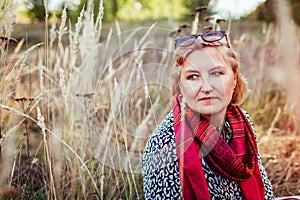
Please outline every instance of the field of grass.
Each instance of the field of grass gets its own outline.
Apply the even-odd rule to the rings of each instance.
[[[101,11],[98,19],[94,20],[91,11],[83,12],[77,23],[70,26],[64,14],[61,19],[46,21],[49,26],[37,25],[13,25],[13,18],[9,18],[13,9],[8,7],[2,14],[7,17],[1,34],[17,38],[18,42],[2,39],[1,48],[0,85],[0,168],[0,198],[26,199],[143,199],[141,168],[141,158],[143,149],[147,140],[156,126],[170,109],[172,68],[174,59],[174,46],[169,34],[182,23],[174,21],[162,22],[119,23],[102,24]],[[251,91],[241,106],[248,111],[254,122],[258,136],[259,146],[265,166],[276,196],[300,195],[300,114],[299,110],[300,104],[300,45],[299,28],[292,23],[285,10],[279,10],[277,24],[264,24],[252,21],[234,22],[230,33],[232,45],[240,55],[242,72],[247,76]]]

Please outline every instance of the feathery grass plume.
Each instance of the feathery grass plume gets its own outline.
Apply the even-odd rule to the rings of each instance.
[[[148,85],[145,75],[145,74],[142,68],[142,64],[140,63],[138,63],[138,66],[140,70],[140,72],[142,76],[142,80],[144,83],[144,89],[145,99],[149,98],[150,97]],[[152,102],[151,103],[152,105]]]
[[[7,141],[11,140],[10,139],[14,134],[21,126],[24,120],[25,119],[23,119],[18,122],[18,123],[7,130],[4,130],[4,132],[0,141],[1,142],[1,146],[5,149],[6,146],[9,146],[9,143]]]
[[[6,105],[0,104],[0,108],[12,113],[13,114],[15,114],[23,117],[27,117],[27,118],[35,121],[34,119],[25,113],[23,113],[23,112],[12,107]]]
[[[85,41],[79,44],[80,54],[82,59],[86,58],[87,55],[94,49],[95,49],[98,43],[99,39],[97,36],[96,32],[98,32],[99,31],[95,29],[94,17],[93,8],[94,4],[93,1],[88,1],[86,8],[86,10],[84,13],[84,17],[85,19],[82,25],[82,33],[80,37],[80,41]]]
[[[71,63],[71,67],[75,67],[76,57],[77,59],[76,54],[78,50],[79,38],[81,29],[83,24],[82,25],[84,10],[84,6],[83,9],[82,9],[75,25],[75,32],[72,31],[70,27],[70,29],[69,33],[70,51]],[[71,23],[70,26],[71,28]]]
[[[97,18],[95,23],[96,37],[97,38],[99,38],[100,40],[102,28],[102,22],[104,15],[104,9],[103,0],[100,0],[99,4],[99,8]],[[101,42],[99,41],[98,41],[96,42]]]
[[[43,93],[45,89],[44,82],[44,70],[45,68],[43,64],[43,59],[41,55],[40,56],[40,52],[39,50],[38,57],[38,61],[39,77],[39,81],[40,93]]]
[[[63,51],[62,37],[67,33],[68,29],[66,26],[67,14],[67,6],[65,5],[63,10],[62,12],[61,19],[61,23],[59,27],[57,35],[58,35],[58,43],[61,54]]]
[[[57,62],[59,66],[59,87],[60,85],[62,95],[64,99],[65,105],[67,105],[68,94],[69,94],[66,84],[65,77],[65,72],[63,68],[59,65],[59,61],[57,58]],[[67,106],[64,107],[68,108]]]
[[[44,145],[45,151],[45,156],[48,166],[50,181],[50,192],[49,196],[52,196],[52,194],[55,200],[56,198],[55,184],[52,170],[53,166],[52,164],[51,157],[49,150],[48,139],[46,131],[46,127],[44,123],[44,118],[39,107],[37,107],[37,125],[41,128],[42,132]]]
[[[0,102],[1,103],[7,101],[7,100],[12,98],[14,96],[14,92],[11,92],[5,95],[6,96],[1,97]]]
[[[54,48],[53,47],[53,44],[57,37],[56,27],[57,23],[56,11],[53,11],[51,26],[49,33],[50,31],[49,39],[50,37],[50,49]]]
[[[15,0],[8,0],[4,1],[1,1],[0,3],[1,11],[0,15],[1,25],[1,31],[3,31],[4,32],[0,34],[2,34],[8,37],[9,37],[13,30],[15,24],[16,16],[16,10],[17,6],[14,1]]]
[[[17,7],[14,0],[4,0],[6,1],[1,1],[0,4],[1,11],[0,12],[0,35],[8,38],[10,37],[14,27],[16,19],[16,9]],[[4,45],[0,45],[0,62],[1,66],[3,66],[6,60],[7,56],[7,50],[9,43],[9,41],[7,41],[2,44]]]

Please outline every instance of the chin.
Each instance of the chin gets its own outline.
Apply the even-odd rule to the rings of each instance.
[[[214,107],[213,108],[201,109],[197,109],[196,111],[202,115],[209,115],[207,116],[219,114],[223,113],[223,111],[227,108],[225,107],[217,107],[219,108]]]

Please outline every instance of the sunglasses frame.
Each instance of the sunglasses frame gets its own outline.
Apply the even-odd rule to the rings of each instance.
[[[227,44],[227,47],[230,48],[230,46],[226,32],[227,31],[221,30],[219,31],[213,31],[207,32],[203,34],[195,35],[191,35],[185,36],[175,39],[174,44],[175,42],[175,48],[180,47],[186,47],[191,45],[195,43],[199,38],[199,37],[204,41],[210,43],[219,41],[225,37],[223,36],[225,36]],[[205,36],[214,34],[218,34],[221,33],[222,35],[219,39],[213,40],[209,40],[205,39]],[[183,40],[184,39],[193,39],[194,37],[194,41],[192,43],[185,45],[178,45],[178,42]]]

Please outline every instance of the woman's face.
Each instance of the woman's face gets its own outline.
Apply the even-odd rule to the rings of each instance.
[[[231,101],[233,92],[236,85],[236,81],[235,76],[231,67],[214,47],[205,47],[207,48],[195,50],[188,55],[182,67],[180,76],[179,85],[181,93],[185,99],[188,106],[195,111],[199,112],[204,117],[210,120],[213,118],[224,119],[226,109],[230,102]]]

